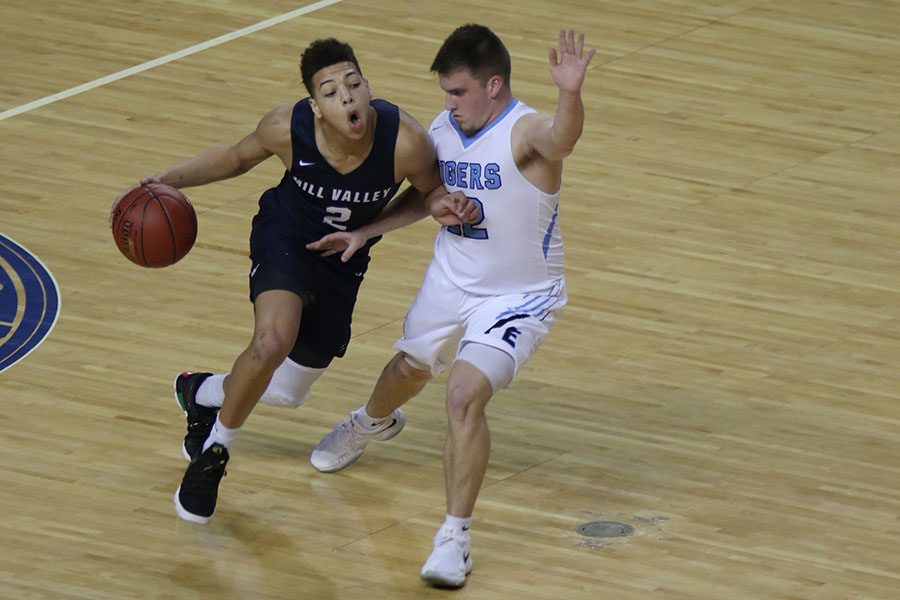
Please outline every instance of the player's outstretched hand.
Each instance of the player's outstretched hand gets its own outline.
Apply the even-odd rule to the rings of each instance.
[[[368,239],[365,235],[356,230],[347,232],[336,232],[324,236],[319,240],[306,245],[307,249],[313,251],[320,251],[323,256],[330,256],[342,251],[341,261],[346,262],[352,257],[357,250],[364,246]]]
[[[456,191],[439,198],[432,202],[430,208],[433,218],[443,225],[458,225],[464,223],[474,223],[480,221],[482,217],[479,205],[460,191]]]
[[[579,92],[583,84],[588,65],[596,52],[595,48],[590,50],[585,56],[584,49],[584,33],[579,33],[576,41],[575,31],[571,29],[564,29],[559,31],[559,52],[555,47],[551,47],[549,52],[551,75],[554,82],[562,92],[573,93]]]

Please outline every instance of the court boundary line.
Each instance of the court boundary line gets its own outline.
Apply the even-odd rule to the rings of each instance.
[[[314,3],[262,21],[253,25],[248,26],[169,54],[68,89],[21,105],[7,110],[0,113],[0,121],[16,116],[102,86],[148,70],[225,43],[282,23],[343,1],[344,0],[321,0]]]

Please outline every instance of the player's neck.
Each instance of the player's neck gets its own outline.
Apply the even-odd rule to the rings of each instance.
[[[486,121],[479,130],[480,131],[488,127],[495,122],[506,111],[513,99],[511,92],[507,90],[492,100],[490,112]]]

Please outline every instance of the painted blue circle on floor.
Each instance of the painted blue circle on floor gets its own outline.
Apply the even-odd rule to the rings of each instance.
[[[59,315],[60,297],[58,287],[52,275],[39,259],[25,248],[11,239],[0,234],[0,373],[25,357],[41,343],[51,331]]]

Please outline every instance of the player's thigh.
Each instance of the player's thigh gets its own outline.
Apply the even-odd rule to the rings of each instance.
[[[462,343],[473,342],[493,347],[509,354],[515,362],[516,373],[534,353],[549,333],[559,311],[565,302],[565,296],[563,295],[535,309],[523,308],[523,295],[498,296],[482,302],[474,309],[468,317]]]
[[[253,346],[256,352],[268,356],[272,354],[282,355],[279,360],[283,359],[293,346],[299,330],[302,306],[300,297],[294,292],[283,290],[268,290],[261,293],[255,298],[254,307],[254,325]]]

